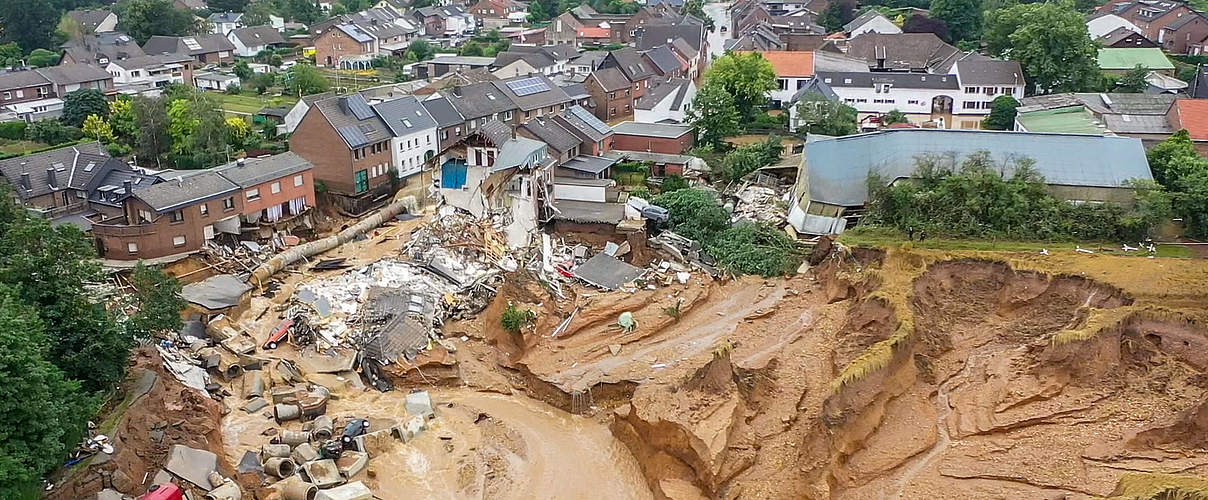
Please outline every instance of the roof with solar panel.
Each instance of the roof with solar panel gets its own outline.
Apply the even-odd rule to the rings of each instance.
[[[357,148],[389,139],[392,135],[390,128],[374,111],[360,94],[334,97],[315,102],[314,106],[327,120],[346,143],[348,148]]]
[[[584,108],[576,105],[569,108],[555,119],[567,126],[568,124],[570,130],[586,140],[593,142],[598,142],[614,132],[608,125],[601,121],[590,112]]]
[[[186,54],[191,56],[222,51],[232,51],[236,48],[225,36],[214,34],[182,37],[164,36],[153,36],[141,47],[147,55],[166,54]]]
[[[569,104],[572,100],[565,91],[557,86],[543,74],[534,76],[526,76],[500,81],[490,82],[510,97],[522,111],[529,111],[552,106],[558,106],[557,111],[561,111],[561,105]]]

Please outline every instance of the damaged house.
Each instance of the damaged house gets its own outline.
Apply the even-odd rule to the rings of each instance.
[[[295,153],[288,152],[274,156],[239,161],[211,169],[160,174],[164,181],[142,188],[134,188],[133,182],[125,183],[110,199],[110,203],[120,204],[121,210],[118,214],[98,213],[90,219],[93,234],[97,241],[98,253],[103,259],[120,260],[152,259],[193,253],[223,233],[237,239],[266,237],[301,222],[300,218],[315,202],[313,165]]]

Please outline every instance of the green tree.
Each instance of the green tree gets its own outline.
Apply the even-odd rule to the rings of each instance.
[[[660,187],[660,192],[670,192],[682,189],[686,189],[691,186],[683,176],[675,174],[670,174],[665,177]]]
[[[1038,89],[1040,93],[1086,91],[1097,87],[1100,77],[1097,60],[1097,45],[1090,39],[1083,16],[1075,10],[1067,0],[1056,2],[1021,4],[988,12],[986,16],[984,43],[987,51],[993,55],[1020,62],[1031,90]]]
[[[719,267],[729,272],[737,274],[754,274],[770,277],[780,276],[794,272],[801,262],[804,254],[786,233],[773,225],[768,223],[742,222],[726,229],[714,237],[705,247],[706,251],[717,259]]]
[[[207,0],[206,4],[211,12],[244,12],[248,5],[249,0]]]
[[[706,83],[693,99],[692,103],[687,112],[687,121],[696,129],[698,142],[720,147],[726,137],[734,136],[740,133],[740,114],[735,105],[733,96],[718,84]]]
[[[0,42],[15,42],[25,52],[40,48],[47,49],[54,47],[54,34],[62,11],[42,0],[6,0],[0,3],[0,24],[3,28],[0,32]]]
[[[236,63],[233,68],[234,74],[242,80],[240,81],[245,81],[251,79],[254,73],[246,61],[241,60]]]
[[[688,0],[684,5],[681,12],[697,17],[703,21],[706,28],[712,32],[715,28],[714,20],[704,11],[705,0]]]
[[[1154,177],[1162,185],[1170,187],[1177,176],[1167,174],[1174,171],[1172,165],[1177,158],[1186,157],[1197,157],[1198,153],[1187,130],[1183,129],[1176,132],[1165,140],[1152,147],[1147,153],[1147,159]]]
[[[716,85],[733,95],[735,106],[745,120],[749,120],[764,109],[768,101],[767,93],[777,87],[777,76],[772,64],[756,51],[748,53],[729,53],[716,60],[706,74],[706,85]]]
[[[15,42],[8,42],[10,43],[0,44],[0,66],[5,67],[9,67],[19,65],[24,58],[24,53],[19,45]]]
[[[20,301],[9,286],[0,286],[0,381],[0,425],[13,431],[0,434],[0,498],[23,498],[32,486],[36,488],[42,476],[57,468],[81,436],[86,422],[98,407],[97,400],[83,393],[78,382],[67,379],[62,371],[49,360],[49,343],[43,323],[34,309]]]
[[[249,4],[244,10],[244,15],[241,20],[245,26],[258,26],[270,24],[269,16],[274,13],[268,2],[262,1]]]
[[[146,42],[151,36],[159,35],[168,36],[181,36],[201,33],[201,25],[192,13],[186,10],[176,8],[170,0],[124,0],[115,5],[115,10],[119,19],[119,30],[130,35],[141,44]]]
[[[109,122],[116,138],[125,144],[129,145],[133,145],[138,133],[138,128],[136,122],[136,115],[134,109],[133,101],[128,98],[119,98],[109,103],[110,113]]]
[[[429,59],[434,55],[435,51],[429,42],[423,39],[418,39],[411,42],[408,46],[407,51],[414,57],[415,61],[423,61]]]
[[[894,109],[881,116],[881,124],[885,126],[901,123],[908,123],[908,118],[904,113],[897,109]]]
[[[800,125],[798,130],[802,132],[833,136],[849,135],[858,132],[857,119],[858,113],[854,108],[836,100],[831,100],[817,92],[808,92],[797,104],[797,114]]]
[[[286,75],[286,89],[289,94],[302,96],[320,93],[327,91],[330,87],[330,81],[319,69],[312,65],[306,64],[297,64],[289,69]]]
[[[1136,66],[1121,76],[1117,83],[1115,91],[1126,93],[1140,93],[1146,90],[1149,86],[1146,78],[1150,71],[1138,63]]]
[[[158,334],[179,331],[183,324],[179,313],[187,306],[181,295],[182,286],[177,279],[154,267],[146,266],[140,261],[131,276],[134,292],[127,299],[136,311],[127,321],[127,328],[135,338],[150,338]]]
[[[109,106],[103,93],[94,89],[83,89],[68,93],[65,97],[61,119],[65,124],[76,127],[80,127],[88,115],[97,115],[103,118],[107,117],[109,113]]]
[[[1013,130],[1017,112],[1017,108],[1020,104],[1018,100],[1011,96],[1004,95],[996,98],[992,101],[992,106],[991,111],[987,117],[983,122],[983,127],[992,130]]]
[[[322,11],[314,0],[281,0],[279,3],[280,6],[278,10],[285,18],[308,25],[314,24],[322,20],[324,16]]]
[[[824,27],[830,32],[837,32],[842,30],[843,26],[853,20],[856,16],[855,10],[857,3],[853,0],[836,0],[829,3],[818,17],[818,24]]]
[[[44,49],[39,48],[32,50],[27,59],[27,64],[38,68],[53,66],[59,63],[60,53]]]
[[[171,136],[168,130],[170,121],[167,111],[167,98],[138,96],[132,101],[137,129],[135,149],[140,157],[146,160],[154,160],[156,166],[161,166],[160,161],[171,149]]]
[[[110,125],[103,118],[95,114],[91,114],[84,121],[82,128],[84,135],[90,138],[106,143],[114,141],[114,134]]]
[[[977,0],[931,0],[929,12],[930,17],[944,22],[953,40],[959,41],[972,40],[977,40],[980,35],[982,20],[981,2]]]
[[[26,136],[29,140],[43,143],[51,145],[57,145],[81,139],[83,135],[82,131],[78,128],[63,124],[61,121],[54,119],[35,121],[26,128]]]
[[[668,223],[675,232],[689,238],[704,242],[729,226],[729,216],[712,192],[697,188],[677,190],[660,194],[652,199],[651,203],[667,209],[670,215]]]

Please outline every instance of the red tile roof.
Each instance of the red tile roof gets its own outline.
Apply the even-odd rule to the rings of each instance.
[[[1208,99],[1179,99],[1174,102],[1177,123],[1175,125],[1179,128],[1186,129],[1193,140],[1208,140]]]
[[[761,51],[760,54],[772,64],[778,77],[784,78],[791,77],[809,77],[814,75],[814,53],[811,51]],[[749,51],[743,51],[744,54]]]
[[[592,27],[584,27],[577,30],[577,37],[582,38],[610,38],[610,28]]]

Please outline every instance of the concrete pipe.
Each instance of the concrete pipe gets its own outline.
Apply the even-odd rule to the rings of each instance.
[[[284,500],[315,500],[318,494],[318,488],[314,484],[306,482],[296,478],[285,482],[281,490],[282,491]]]
[[[320,442],[331,439],[333,435],[333,423],[332,418],[326,415],[322,415],[315,418],[313,422],[313,428],[311,432],[311,438],[313,441]]]
[[[308,243],[283,251],[256,267],[252,272],[248,282],[257,286],[262,286],[267,279],[287,266],[305,258],[330,250],[350,241],[356,237],[377,227],[401,213],[409,205],[414,206],[415,202],[414,197],[404,196],[400,192],[391,203],[354,225],[347,228],[335,235]]]
[[[298,464],[304,464],[320,458],[319,450],[309,443],[303,443],[296,446],[290,454],[290,457]]]
[[[244,371],[242,366],[236,363],[232,363],[225,360],[221,360],[218,365],[219,373],[227,382],[235,379],[242,375]]]
[[[204,497],[207,500],[242,500],[242,492],[238,485],[233,481],[229,481],[224,483],[220,486],[209,491]]]
[[[245,379],[246,393],[246,397],[249,399],[263,396],[266,388],[266,384],[264,376],[260,371],[255,371],[250,373],[249,377]]]
[[[286,421],[295,420],[301,418],[301,409],[299,406],[291,404],[278,404],[274,406],[274,414],[278,423]]]
[[[283,443],[277,444],[266,444],[262,446],[262,458],[266,459],[271,458],[286,458],[291,456],[291,445]]]
[[[268,473],[276,477],[283,479],[294,475],[298,467],[293,460],[289,458],[274,457],[264,461],[264,470]]]
[[[278,442],[292,447],[308,442],[309,438],[309,434],[302,431],[297,431],[283,430],[278,437]]]

